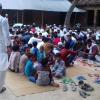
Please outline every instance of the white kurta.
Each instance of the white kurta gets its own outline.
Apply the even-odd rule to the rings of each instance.
[[[9,39],[10,41],[9,36],[9,27],[7,19],[3,17],[0,15],[0,71],[6,71],[8,68],[8,60],[7,47],[10,43],[10,42]]]

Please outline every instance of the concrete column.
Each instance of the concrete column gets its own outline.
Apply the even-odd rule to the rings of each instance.
[[[42,28],[44,24],[44,13],[45,12],[41,11],[41,24]]]
[[[94,10],[94,29],[96,27],[97,23],[97,10]]]
[[[22,10],[22,22],[24,25],[24,10]]]
[[[84,20],[82,20],[83,22],[84,27],[88,26],[88,13],[85,13],[84,16]]]
[[[19,11],[17,9],[17,24],[19,21]]]

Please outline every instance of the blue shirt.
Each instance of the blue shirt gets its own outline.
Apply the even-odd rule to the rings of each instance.
[[[32,76],[33,72],[33,64],[32,60],[28,60],[25,66],[25,72],[24,72],[27,77]]]
[[[36,55],[37,57],[38,49],[39,48],[32,48],[31,51],[31,53]]]
[[[41,60],[44,59],[46,56],[45,51],[41,52],[42,51],[38,51],[37,56],[39,62],[43,61]]]

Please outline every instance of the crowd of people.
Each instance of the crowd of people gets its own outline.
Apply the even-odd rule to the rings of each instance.
[[[67,29],[61,25],[55,25],[57,24],[51,25],[46,25],[43,27],[39,27],[34,24],[32,25],[25,25],[20,28],[12,29],[10,29],[10,31],[11,45],[10,45],[8,50],[9,58],[9,70],[13,72],[20,73],[21,73],[26,76],[28,80],[37,84],[38,85],[47,86],[45,85],[59,86],[56,82],[55,84],[53,77],[60,78],[61,78],[66,75],[66,68],[72,66],[73,66],[75,60],[77,56],[92,60],[93,61],[98,61],[99,63],[99,59],[98,58],[100,54],[100,31],[88,29],[83,29],[80,27],[75,27],[75,29]]]

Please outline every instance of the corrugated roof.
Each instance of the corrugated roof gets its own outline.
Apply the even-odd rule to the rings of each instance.
[[[100,4],[100,0],[80,0],[78,4],[81,5],[96,5]]]
[[[69,9],[71,5],[71,3],[69,1],[65,0],[0,0],[1,4],[2,2],[3,8],[4,9],[8,9],[23,10],[39,10],[48,11],[63,12],[67,12]],[[85,11],[77,8],[76,9],[75,7],[74,12],[83,12]]]

